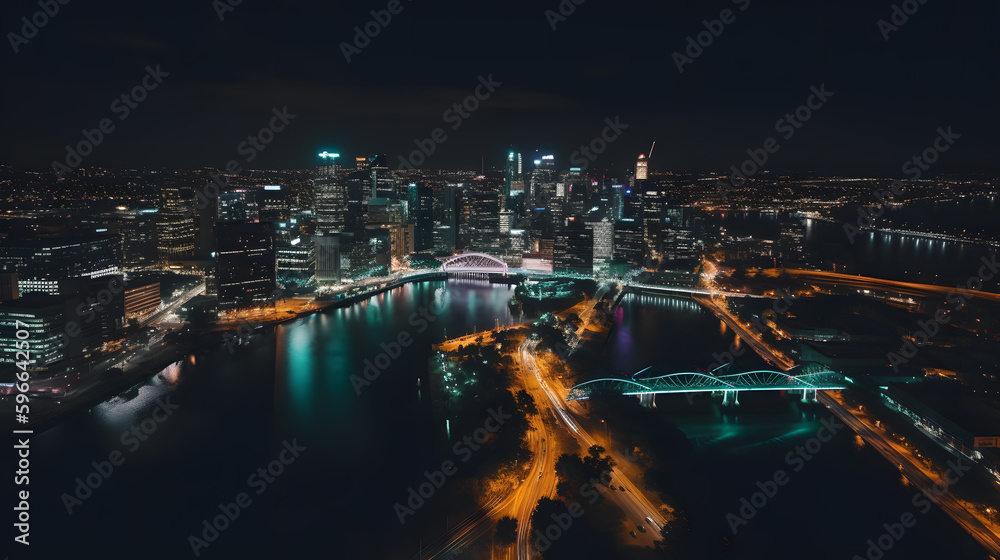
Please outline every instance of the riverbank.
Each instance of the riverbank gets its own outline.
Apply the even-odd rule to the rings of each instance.
[[[209,348],[230,342],[227,336],[234,328],[216,328],[201,333],[193,341],[173,342],[136,361],[133,371],[127,371],[118,375],[108,376],[106,371],[96,372],[96,376],[106,376],[92,385],[71,396],[59,398],[36,396],[29,400],[32,411],[31,420],[26,427],[40,433],[58,424],[66,415],[82,410],[86,410],[147,380],[170,365]],[[447,279],[447,274],[442,271],[416,274],[396,279],[383,284],[374,283],[374,288],[345,298],[326,301],[316,300],[322,304],[295,314],[261,322],[252,326],[252,332],[259,328],[286,323],[310,316],[321,311],[347,307],[374,296],[409,283]]]

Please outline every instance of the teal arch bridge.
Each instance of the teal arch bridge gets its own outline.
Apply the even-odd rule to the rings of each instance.
[[[597,379],[578,384],[570,389],[566,400],[587,400],[592,393],[604,392],[641,397],[644,403],[650,402],[656,394],[709,392],[722,396],[724,405],[739,405],[738,396],[741,391],[778,391],[801,392],[803,401],[810,402],[815,401],[816,390],[839,390],[847,388],[847,381],[842,375],[816,364],[807,364],[782,372],[767,370],[759,370],[733,374],[714,375],[720,368],[708,373],[685,372],[656,375],[659,371],[650,366],[628,378],[609,378]]]

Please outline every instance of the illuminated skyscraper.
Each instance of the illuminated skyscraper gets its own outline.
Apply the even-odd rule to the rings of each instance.
[[[520,190],[516,186],[519,184],[521,189],[523,189],[523,183],[519,183],[522,179],[522,154],[511,150],[508,154],[505,170],[505,176],[504,195],[505,199],[511,195],[512,191]]]
[[[637,161],[635,179],[638,180],[646,180],[648,177],[648,160],[644,154],[640,154],[640,155]]]

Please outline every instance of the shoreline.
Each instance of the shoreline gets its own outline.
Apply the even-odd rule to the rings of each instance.
[[[32,397],[33,405],[43,401],[63,401],[42,412],[32,414],[32,420],[24,428],[33,430],[37,434],[56,426],[69,415],[82,410],[87,410],[148,380],[167,367],[214,345],[225,344],[225,333],[233,332],[233,327],[200,332],[197,342],[175,343],[156,352],[149,358],[149,363],[138,367],[134,371],[101,381],[77,395],[68,398]],[[384,292],[414,282],[448,280],[447,272],[427,272],[398,279],[375,289],[344,298],[326,301],[320,300],[318,306],[289,316],[253,325],[254,330],[261,327],[277,325],[301,319],[322,311],[347,307]]]

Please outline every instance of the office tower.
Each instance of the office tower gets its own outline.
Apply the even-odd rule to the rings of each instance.
[[[92,278],[82,283],[83,289],[76,294],[77,300],[76,312],[85,324],[89,318],[99,326],[99,338],[84,350],[95,350],[102,344],[119,338],[122,330],[125,326],[126,317],[124,293],[127,289],[122,276],[115,275]],[[115,293],[109,288],[115,288]]]
[[[351,234],[344,232],[327,232],[313,238],[315,261],[315,277],[318,282],[340,282],[342,275],[340,249],[342,238]]]
[[[331,174],[318,177],[311,180],[314,192],[314,206],[317,230],[325,232],[343,230],[347,225],[348,199],[348,179],[346,174],[341,173],[335,175]]]
[[[494,254],[499,254],[503,245],[503,240],[500,235],[500,219],[502,192],[502,184],[490,178],[482,180],[476,180],[466,185],[461,194],[459,206],[459,249],[466,249]]]
[[[614,223],[605,219],[600,221],[586,222],[586,226],[590,228],[593,232],[593,260],[594,264],[602,264],[611,260],[613,256],[614,228]]]
[[[0,357],[4,364],[21,363],[29,374],[37,374],[45,371],[55,364],[67,358],[80,357],[83,349],[83,333],[76,329],[72,329],[74,336],[69,336],[67,326],[71,317],[77,317],[74,308],[76,300],[70,297],[33,293],[17,299],[0,303]],[[31,351],[27,354],[17,345],[22,341],[16,337],[18,321],[22,325],[21,329],[28,332],[27,340],[30,340]],[[17,356],[20,349],[21,357]]]
[[[194,214],[197,208],[193,187],[200,180],[186,174],[176,174],[167,178],[161,189],[159,212],[157,218],[157,243],[160,262],[164,263],[192,256],[195,246]]]
[[[272,229],[269,224],[230,223],[219,223],[217,228],[218,248],[218,258],[216,268],[216,277],[219,305],[231,307],[263,302],[272,298],[276,285],[276,257]]]
[[[689,207],[675,207],[671,206],[664,209],[662,244],[663,257],[665,261],[692,261],[700,257],[700,244],[694,233],[694,225],[695,219],[693,209]]]
[[[122,266],[122,238],[115,234],[90,234],[38,239],[28,239],[9,237],[0,242],[0,272],[16,272],[19,292],[23,295],[29,292],[37,291],[53,294],[68,293],[63,281],[75,278],[92,278],[120,273]]]
[[[453,253],[456,249],[456,233],[454,227],[446,225],[435,225],[432,234],[432,247],[434,252],[442,254],[448,254]]]
[[[276,223],[289,222],[291,215],[291,202],[289,198],[290,193],[288,189],[281,185],[265,185],[257,192],[258,198],[258,219],[262,222]]]
[[[354,280],[361,280],[372,277],[379,277],[388,275],[391,268],[392,251],[391,232],[387,229],[377,226],[369,226],[355,232],[345,265],[349,277]]]
[[[643,234],[642,222],[637,220],[627,218],[615,221],[613,235],[613,257],[615,261],[633,267],[642,267],[645,262],[644,257],[645,245]]]
[[[315,272],[315,261],[313,245],[307,241],[304,242],[302,237],[293,237],[288,242],[276,243],[277,275],[285,284],[291,281],[298,283],[305,283]]]
[[[586,183],[581,180],[577,180],[569,185],[565,196],[566,202],[566,217],[582,217],[589,213],[592,203]]]
[[[434,212],[434,193],[431,187],[423,183],[410,183],[408,187],[408,220],[414,227],[414,249],[418,252],[430,250],[433,246]]]
[[[548,205],[548,199],[554,190],[555,168],[554,156],[550,155],[546,155],[538,159],[534,160],[534,168],[530,175],[528,187],[528,204],[539,207]]]
[[[580,221],[570,220],[567,225],[556,229],[553,247],[553,272],[560,273],[569,273],[590,275],[593,271],[593,248],[594,242],[593,231]]]
[[[625,189],[623,185],[617,184],[619,185],[611,185],[609,195],[609,217],[613,220],[618,220],[624,218]]]
[[[380,228],[388,231],[390,243],[390,255],[395,263],[400,263],[408,256],[414,252],[414,232],[412,224],[408,224],[392,223],[393,224],[371,225],[366,226],[366,229],[373,229]]]
[[[648,161],[645,154],[640,154],[637,161],[636,167],[635,180],[646,180],[648,177]]]
[[[522,154],[511,150],[508,155],[505,167],[504,190],[504,198],[505,202],[515,191],[523,190],[522,173]],[[516,187],[514,183],[520,183],[520,188]]]
[[[250,199],[252,195],[248,189],[238,188],[218,194],[218,200],[217,215],[216,219],[217,223],[227,222],[236,223],[250,223],[256,221],[256,216]]]
[[[154,208],[131,209],[120,207],[113,211],[100,215],[100,223],[107,232],[119,235],[123,241],[123,268],[128,269],[138,269],[155,264],[158,258],[158,253],[156,241],[156,225],[158,209]]]
[[[646,255],[653,260],[660,260],[662,256],[662,238],[665,215],[664,211],[668,196],[664,190],[654,187],[648,187],[642,193],[642,212],[643,236],[646,247]]]

